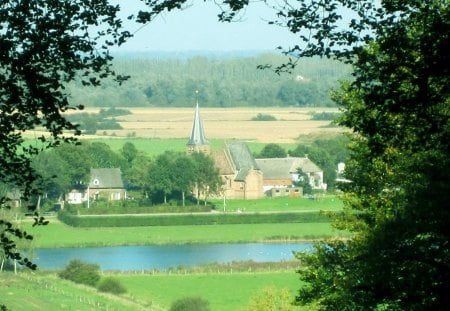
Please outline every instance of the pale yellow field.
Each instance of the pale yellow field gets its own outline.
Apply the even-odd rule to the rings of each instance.
[[[250,107],[248,108],[200,108],[206,135],[208,139],[230,139],[249,140],[262,143],[297,143],[299,136],[331,136],[343,132],[343,128],[327,127],[331,121],[312,121],[311,112],[338,112],[338,109],[326,108],[282,108],[274,107],[268,108]],[[188,138],[191,132],[194,113],[194,108],[123,108],[132,111],[131,115],[116,117],[123,128],[122,130],[111,130],[98,132],[99,137],[104,137],[105,132],[107,136],[126,137],[130,135],[145,138]],[[278,121],[250,121],[260,113],[274,116]],[[97,112],[99,109],[88,109],[84,111],[92,113]]]
[[[233,139],[252,140],[263,143],[295,143],[300,135],[321,134],[335,134],[343,131],[335,127],[325,127],[331,122],[327,121],[310,121],[312,109],[308,108],[265,108],[253,107],[251,108],[201,108],[200,112],[203,120],[206,136],[212,139]],[[191,131],[194,112],[194,108],[136,108],[131,110],[133,114],[117,118],[124,130],[114,131],[118,136],[125,136],[129,133],[135,132],[137,137],[158,138],[185,138],[189,136]],[[273,115],[278,121],[250,121],[259,113]],[[318,112],[327,111],[337,112],[337,109],[317,109]]]

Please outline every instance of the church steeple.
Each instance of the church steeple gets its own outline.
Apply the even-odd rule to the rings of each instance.
[[[187,144],[188,153],[197,152],[202,152],[209,153],[210,150],[209,143],[206,138],[202,121],[200,114],[199,108],[198,97],[198,91],[196,91],[197,96],[196,107],[194,115],[194,119],[190,138]]]

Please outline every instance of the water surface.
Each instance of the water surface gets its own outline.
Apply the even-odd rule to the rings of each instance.
[[[243,244],[201,244],[146,246],[128,246],[106,247],[41,249],[36,250],[36,262],[41,269],[56,269],[63,268],[70,260],[79,259],[85,262],[98,264],[102,270],[120,270],[124,271],[135,270],[146,270],[155,269],[162,270],[182,266],[187,267],[211,263],[226,263],[234,261],[241,261],[252,260],[256,262],[285,261],[294,259],[293,251],[305,251],[311,249],[312,243],[288,243],[284,244],[264,243],[245,243]]]

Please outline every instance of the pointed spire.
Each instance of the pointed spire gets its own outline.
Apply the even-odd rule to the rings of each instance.
[[[193,124],[191,135],[187,145],[193,145],[191,146],[200,145],[208,145],[209,143],[206,138],[204,131],[203,125],[199,110],[198,95],[198,91],[196,91],[197,98]]]

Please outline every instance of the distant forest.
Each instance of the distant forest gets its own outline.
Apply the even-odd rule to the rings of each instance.
[[[329,96],[331,88],[337,88],[339,80],[350,79],[351,68],[338,62],[326,59],[310,59],[302,60],[292,73],[276,74],[272,69],[257,69],[257,65],[268,65],[277,66],[287,61],[286,57],[274,54],[263,54],[252,57],[222,57],[194,56],[187,58],[144,57],[132,55],[127,56],[123,55],[115,59],[114,68],[119,74],[130,75],[129,79],[120,86],[116,82],[107,81],[97,88],[80,87],[81,84],[74,83],[68,86],[73,104],[89,107],[192,107],[196,100],[195,90],[199,90],[198,99],[203,107],[287,106],[310,107],[335,107]]]

